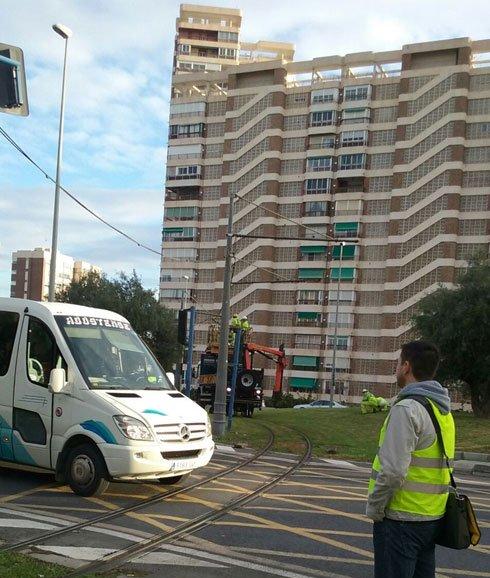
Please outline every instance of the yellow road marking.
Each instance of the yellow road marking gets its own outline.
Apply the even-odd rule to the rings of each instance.
[[[5,503],[10,502],[14,500],[40,492],[49,490],[54,487],[57,483],[52,481],[51,483],[38,486],[34,488],[5,496],[0,497],[0,503]]]
[[[301,536],[308,539],[322,543],[366,557],[370,559],[373,558],[373,554],[369,551],[358,547],[335,540],[301,528],[292,527],[260,517],[256,515],[240,511],[232,511],[230,515],[240,518],[244,518],[262,523],[264,527],[283,531]],[[182,496],[183,500],[208,506],[214,508],[218,508],[222,505],[215,503],[190,496]],[[362,520],[371,523],[367,518]],[[331,512],[339,513],[336,511],[331,509]],[[349,517],[354,517],[354,515],[349,515]]]
[[[333,496],[323,495],[321,496],[313,494],[284,494],[282,493],[280,494],[275,493],[271,495],[276,497],[297,498],[315,499],[328,500],[340,500],[361,501],[365,502],[367,497],[340,496]],[[265,494],[265,497],[267,497],[271,494]]]

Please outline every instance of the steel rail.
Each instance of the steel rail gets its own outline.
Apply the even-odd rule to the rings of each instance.
[[[37,537],[31,538],[12,544],[5,544],[0,547],[0,552],[10,552],[23,550],[52,538],[76,531],[105,522],[113,519],[145,508],[152,505],[162,502],[171,497],[182,494],[216,480],[233,472],[245,466],[258,459],[268,451],[272,446],[274,442],[274,433],[269,427],[261,424],[269,433],[269,437],[266,445],[250,457],[203,480],[198,481],[188,486],[152,496],[142,501],[132,505],[114,510],[88,520],[84,520],[78,523],[47,532]]]
[[[111,571],[132,559],[137,558],[146,553],[153,551],[162,544],[174,541],[182,536],[191,534],[211,524],[231,512],[240,508],[259,497],[279,483],[310,460],[312,451],[312,445],[310,439],[300,431],[293,430],[302,437],[305,443],[305,451],[298,461],[279,475],[250,492],[225,504],[221,507],[182,524],[176,528],[162,534],[157,534],[116,552],[109,554],[101,559],[86,564],[64,575],[63,578],[70,578],[82,576],[88,573],[95,573]]]

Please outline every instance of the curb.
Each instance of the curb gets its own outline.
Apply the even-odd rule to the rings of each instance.
[[[490,454],[479,453],[475,452],[471,452],[455,451],[455,460],[465,460],[481,462],[490,462]]]

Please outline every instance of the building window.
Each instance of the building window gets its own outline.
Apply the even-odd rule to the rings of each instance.
[[[337,342],[337,350],[348,350],[350,346],[350,338],[346,336],[339,336],[335,339],[335,336],[328,336],[327,347],[329,349],[333,349],[335,344],[335,340]]]
[[[355,291],[351,290],[340,290],[338,293],[337,290],[329,290],[328,295],[328,299],[330,303],[337,301],[337,293],[338,295],[339,303],[351,303],[355,301],[356,296]]]
[[[236,49],[228,48],[219,48],[219,50],[218,54],[219,58],[232,59],[236,59],[237,54],[237,50]]]
[[[288,385],[290,389],[297,390],[308,390],[312,391],[317,389],[318,385],[318,380],[314,378],[298,377],[289,377],[288,381]]]
[[[181,138],[190,138],[203,136],[204,132],[204,123],[196,123],[194,124],[184,124],[170,125],[169,136],[170,139]]]
[[[335,148],[335,135],[312,135],[309,139],[309,149],[331,148]]]
[[[238,33],[225,31],[218,31],[218,41],[231,42],[238,43]]]
[[[311,202],[306,202],[304,205],[304,216],[326,216],[328,213],[328,202],[324,201],[313,201]]]
[[[198,213],[198,207],[178,206],[180,207],[170,207],[165,210],[165,219],[170,221],[179,220],[193,220],[197,217]]]
[[[311,93],[311,100],[312,104],[322,103],[329,102],[336,102],[338,99],[338,89],[334,88],[326,89],[313,90]]]
[[[342,114],[342,123],[361,123],[368,122],[370,117],[370,109],[362,108],[358,108],[354,109],[345,109]]]
[[[311,113],[310,118],[310,126],[313,127],[333,125],[335,121],[335,111],[319,111]]]
[[[163,232],[163,241],[184,241],[195,240],[196,236],[196,228],[192,227],[164,227]]]
[[[329,193],[331,189],[331,179],[325,178],[320,179],[307,179],[306,184],[306,194],[318,194]]]
[[[325,269],[321,268],[309,268],[305,269],[298,269],[298,280],[319,280],[323,279],[325,273]]]
[[[321,335],[305,334],[296,334],[294,342],[294,347],[299,349],[312,348],[321,348]]]
[[[339,200],[335,202],[335,215],[359,215],[361,211],[362,201],[360,200]]]
[[[340,155],[340,163],[339,170],[359,169],[363,169],[365,167],[365,163],[366,155],[364,154],[348,154],[346,155]]]
[[[187,44],[179,44],[178,51],[181,54],[190,54],[191,50],[191,46]]]
[[[323,292],[318,290],[299,290],[297,293],[297,304],[309,304],[320,305],[323,300]]]
[[[304,312],[296,312],[296,326],[318,326],[321,322],[321,314],[316,312]]]
[[[356,255],[356,245],[347,245],[342,248],[342,260],[353,260]],[[341,245],[334,245],[332,253],[332,260],[340,260],[341,250]]]
[[[346,131],[342,132],[341,137],[341,146],[362,146],[367,144],[367,135],[368,135],[367,131],[360,130],[362,131]]]
[[[293,369],[299,370],[310,371],[317,371],[319,366],[319,358],[315,356],[293,356]]]
[[[338,313],[338,318],[335,312],[330,312],[332,313],[328,313],[327,321],[329,328],[336,325],[339,327],[351,327],[353,320],[353,314],[349,313],[341,312]]]
[[[349,267],[334,267],[330,269],[330,281],[334,281],[338,280],[340,274],[340,280],[348,280],[350,281],[356,279],[356,269]]]
[[[307,158],[307,166],[306,164],[307,171],[315,172],[331,170],[332,164],[332,157],[328,156],[323,157],[313,157]]]
[[[363,100],[368,99],[370,95],[371,89],[370,85],[365,85],[361,86],[344,87],[344,101],[350,101]]]
[[[340,223],[334,223],[334,236],[337,238],[346,238],[357,237],[359,228],[359,224],[356,222],[344,222]]]

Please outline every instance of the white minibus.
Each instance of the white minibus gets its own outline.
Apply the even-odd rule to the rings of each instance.
[[[125,318],[113,312],[70,304],[37,302],[23,299],[0,298],[0,465],[6,462],[54,472],[57,480],[66,482],[77,495],[88,496],[101,494],[112,480],[145,480],[173,484],[195,469],[206,465],[211,459],[214,449],[209,418],[205,410],[176,390],[156,359]]]

